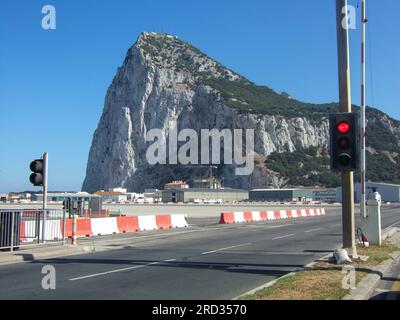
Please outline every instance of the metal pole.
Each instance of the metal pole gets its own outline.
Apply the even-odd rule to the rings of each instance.
[[[75,245],[77,244],[77,218],[78,216],[74,214],[73,216],[72,235],[72,243],[70,244]]]
[[[15,216],[15,212],[13,209],[11,217],[11,246],[10,251],[13,252],[14,244],[14,232]]]
[[[43,209],[44,211],[47,207],[47,201],[48,183],[48,153],[44,153],[43,156],[43,160],[44,166],[43,171],[44,175],[43,179]]]
[[[362,218],[367,218],[366,209],[366,140],[365,142],[366,134],[366,99],[365,84],[366,78],[365,57],[365,53],[366,49],[365,46],[366,22],[367,24],[366,13],[365,0],[362,0],[362,34],[361,55],[362,73],[361,96],[361,135],[360,139],[361,149],[361,205],[360,207]]]
[[[48,153],[44,153],[43,156],[43,162],[44,166],[43,171],[43,217],[42,236],[42,241],[44,244],[45,240],[45,234],[46,230],[45,226],[46,218],[47,200],[48,182]]]
[[[351,112],[350,69],[349,47],[348,26],[348,11],[347,0],[336,0],[336,12],[337,34],[338,56],[339,82],[339,112],[347,113]],[[345,248],[353,258],[357,257],[355,242],[355,230],[354,207],[354,172],[346,172],[342,174],[342,211],[343,233],[343,248]]]
[[[63,224],[62,239],[62,245],[65,245],[65,240],[66,236],[65,238],[66,222],[66,210],[63,210]]]

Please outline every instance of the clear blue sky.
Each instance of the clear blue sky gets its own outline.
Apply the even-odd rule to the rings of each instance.
[[[100,117],[106,92],[118,67],[122,64],[126,52],[142,31],[168,32],[190,42],[212,57],[257,83],[267,85],[279,92],[285,91],[302,101],[319,103],[338,101],[335,14],[334,0],[283,1],[261,0],[234,1],[230,0],[175,1],[97,0],[86,1],[60,0],[34,1],[2,0],[0,14],[0,192],[35,190],[28,181],[30,161],[45,151],[50,152],[50,190],[80,190],[84,177],[91,139]],[[368,80],[368,104],[376,106],[396,119],[400,118],[398,95],[400,91],[400,23],[398,19],[400,0],[367,0],[369,17],[369,47]],[[359,104],[360,61],[360,24],[358,15],[357,30],[351,31],[352,86],[353,102]],[[57,30],[44,31],[41,27],[41,7],[47,4],[53,4],[57,11]],[[350,4],[357,5],[358,0],[349,0]],[[374,78],[371,86],[371,70]]]

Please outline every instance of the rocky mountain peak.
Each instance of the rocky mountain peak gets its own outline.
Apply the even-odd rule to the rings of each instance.
[[[132,191],[142,191],[146,188],[161,188],[164,184],[173,180],[187,180],[202,177],[205,173],[187,166],[177,165],[150,165],[145,156],[149,146],[146,136],[150,129],[161,129],[169,140],[169,128],[172,123],[178,130],[191,129],[199,133],[203,129],[254,129],[254,152],[256,157],[254,172],[249,176],[235,176],[235,165],[219,165],[215,174],[223,180],[226,187],[247,188],[280,187],[289,184],[300,184],[309,183],[332,186],[335,182],[334,177],[327,182],[328,159],[315,161],[315,168],[310,167],[310,159],[321,153],[326,155],[329,131],[328,114],[337,111],[337,103],[319,105],[301,102],[284,94],[279,94],[265,86],[259,86],[217,62],[188,43],[174,36],[149,32],[143,32],[128,51],[123,64],[119,69],[107,92],[102,116],[94,134],[87,165],[86,176],[82,189],[89,192],[116,187],[124,187]],[[367,136],[367,145],[377,151],[367,160],[377,168],[368,171],[379,173],[371,178],[376,181],[400,181],[400,123],[374,108],[367,110],[370,132]],[[302,179],[292,179],[298,174],[297,167],[306,167]]]
[[[153,64],[158,68],[169,69],[178,72],[189,72],[196,78],[222,78],[231,81],[242,79],[240,75],[230,70],[214,60],[187,42],[182,40],[175,36],[164,33],[143,32],[139,37],[134,47],[140,49],[147,60]]]

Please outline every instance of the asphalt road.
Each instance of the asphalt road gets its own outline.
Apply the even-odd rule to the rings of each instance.
[[[0,299],[230,299],[287,273],[301,269],[304,265],[329,252],[341,243],[341,216],[338,209],[329,208],[326,216],[301,218],[282,221],[251,223],[236,225],[218,225],[214,218],[189,218],[190,228],[164,231],[121,235],[117,237],[104,237],[85,240],[81,243],[91,243],[97,249],[94,253],[5,266],[0,266]],[[42,276],[41,272],[43,265],[54,265],[56,272],[56,290],[43,290],[41,286]],[[383,228],[396,224],[400,226],[400,206],[383,207]]]

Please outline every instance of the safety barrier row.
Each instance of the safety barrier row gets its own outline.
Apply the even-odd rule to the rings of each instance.
[[[127,216],[100,218],[94,218],[90,219],[82,218],[77,219],[76,233],[76,237],[87,237],[125,233],[176,228],[188,227],[188,223],[184,214],[173,214],[171,215],[159,215],[137,216]],[[65,227],[63,225],[63,220],[53,220],[45,221],[45,240],[53,240],[62,238],[62,231],[65,228],[65,234],[67,238],[72,238],[73,219],[65,219]],[[32,241],[35,237],[36,225],[36,221],[20,221],[20,241],[25,242]],[[42,230],[43,222],[40,225],[40,230]]]
[[[316,208],[314,209],[301,209],[279,210],[260,211],[230,212],[225,212],[221,213],[220,220],[220,224],[228,224],[250,222],[285,219],[303,217],[318,216],[325,215],[325,208]]]
[[[173,214],[171,215],[159,215],[137,216],[127,216],[104,218],[82,219],[77,219],[77,237],[88,237],[102,235],[145,231],[166,229],[188,227],[188,223],[184,214]],[[72,237],[72,219],[68,219],[66,222],[66,237]]]

